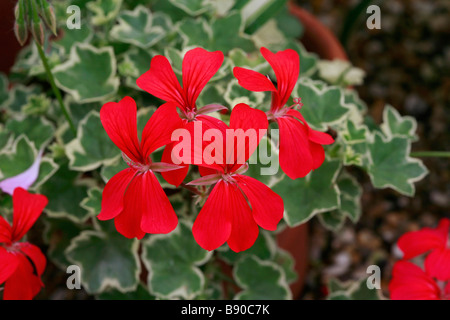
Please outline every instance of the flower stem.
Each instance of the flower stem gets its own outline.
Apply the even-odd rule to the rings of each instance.
[[[57,86],[56,86],[54,78],[48,63],[48,61],[42,48],[40,44],[35,41],[39,54],[47,74],[48,79],[50,84],[52,88],[52,90],[58,101],[61,109],[71,129],[76,136],[76,129],[70,116],[66,108],[62,99],[61,93]]]
[[[450,152],[442,151],[420,151],[416,152],[411,152],[410,156],[411,155],[413,157],[450,157]]]

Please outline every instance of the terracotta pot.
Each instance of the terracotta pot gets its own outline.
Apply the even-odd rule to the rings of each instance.
[[[304,27],[304,33],[301,40],[307,50],[318,54],[321,58],[330,60],[337,59],[348,60],[347,54],[338,40],[331,31],[312,15],[292,2],[288,2],[288,7],[291,14],[299,19]],[[308,224],[304,224],[294,228],[287,228],[277,236],[277,240],[280,247],[290,252],[295,260],[295,269],[298,275],[298,280],[290,286],[294,299],[298,299],[301,295],[304,284],[305,278],[309,265],[309,250]]]

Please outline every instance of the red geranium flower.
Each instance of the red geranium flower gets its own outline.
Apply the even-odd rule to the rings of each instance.
[[[126,97],[118,103],[110,102],[105,104],[100,111],[100,117],[105,130],[111,139],[122,152],[123,158],[130,167],[114,175],[105,186],[102,197],[102,209],[98,217],[101,220],[115,219],[115,225],[118,231],[127,238],[136,238],[141,239],[147,233],[168,233],[177,227],[178,220],[172,206],[154,173],[167,171],[178,167],[170,164],[153,162],[150,156],[153,151],[171,142],[171,133],[182,126],[181,121],[177,114],[176,107],[173,103],[166,103],[157,109],[147,123],[143,131],[140,143],[138,139],[137,128],[137,110],[135,101],[131,97]]]
[[[175,103],[180,110],[180,115],[183,120],[184,127],[193,135],[194,131],[193,121],[202,121],[204,131],[210,128],[223,127],[223,122],[215,118],[206,115],[204,114],[228,108],[223,106],[214,104],[205,106],[198,109],[196,103],[199,95],[207,83],[221,67],[224,57],[221,51],[209,52],[201,48],[197,48],[189,51],[184,55],[182,66],[182,87],[180,84],[167,58],[160,55],[155,56],[151,61],[150,69],[138,78],[136,83],[141,89],[167,102]],[[186,164],[182,169],[161,173],[166,181],[176,186],[180,186],[187,174],[189,168]],[[168,163],[172,163],[172,150],[176,143],[171,143],[165,149],[163,155],[162,160]]]
[[[436,229],[424,228],[422,230],[409,232],[400,237],[398,241],[398,246],[403,253],[404,254],[403,259],[410,259],[422,254],[429,252],[425,260],[425,266],[428,272],[431,276],[443,281],[450,280],[450,240],[449,235],[450,219],[443,218]]]
[[[267,230],[276,230],[278,223],[283,215],[284,207],[282,198],[265,185],[257,180],[241,174],[246,170],[246,162],[252,154],[260,140],[267,130],[268,122],[264,112],[251,108],[244,104],[239,104],[232,110],[229,129],[241,129],[245,132],[249,129],[254,129],[257,134],[256,143],[253,147],[238,148],[234,147],[233,158],[228,151],[223,153],[223,162],[212,164],[208,167],[198,167],[203,177],[188,184],[203,185],[216,183],[203,207],[199,213],[193,225],[193,235],[200,246],[207,250],[213,250],[227,242],[231,249],[236,252],[246,250],[254,244],[259,232],[258,225]],[[232,145],[225,133],[224,150],[230,151]]]
[[[292,49],[281,51],[275,54],[263,47],[261,53],[271,66],[276,76],[276,85],[267,77],[257,72],[239,67],[235,67],[233,71],[241,86],[250,91],[268,91],[272,92],[272,101],[270,110],[267,114],[268,119],[276,121],[280,129],[279,146],[279,162],[282,169],[291,179],[294,179],[306,176],[310,171],[318,168],[323,162],[325,158],[325,154],[322,145],[330,144],[334,142],[333,138],[327,134],[310,128],[306,121],[298,110],[293,108],[297,106],[301,106],[300,99],[294,99],[295,105],[288,107],[286,104],[298,79],[300,66],[299,59],[299,55]]]
[[[424,271],[419,267],[412,263],[407,261],[398,261],[394,266],[392,274],[392,279],[389,285],[390,296],[392,300],[446,300],[450,299],[450,282],[436,282],[430,274],[426,265]]]
[[[12,226],[0,215],[0,284],[4,284],[3,300],[31,300],[42,288],[41,276],[46,266],[46,258],[38,247],[27,242],[19,242],[33,225],[42,212],[48,201],[45,196],[37,194],[31,194],[19,187],[14,190],[13,195],[13,221]]]

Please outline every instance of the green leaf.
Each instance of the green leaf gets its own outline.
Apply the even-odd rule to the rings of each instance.
[[[122,4],[122,0],[94,0],[96,1],[91,1],[86,4],[87,8],[95,14],[91,19],[92,24],[96,26],[105,24],[111,21],[119,14],[120,8]]]
[[[333,210],[333,211],[321,213],[318,216],[320,221],[324,227],[332,231],[336,232],[341,229],[344,224],[345,220],[345,215],[343,214],[338,210]]]
[[[16,119],[12,119],[7,122],[5,126],[6,130],[8,130],[16,136],[16,137],[22,134],[26,135],[29,140],[34,143],[37,150],[39,150],[47,145],[53,137],[54,127],[49,121],[42,117],[30,116],[24,118],[21,120]]]
[[[375,188],[384,188],[389,187],[403,194],[410,196],[414,195],[415,190],[414,186],[414,182],[421,180],[428,172],[421,160],[409,157],[411,145],[410,139],[398,137],[392,137],[388,139],[383,138],[381,134],[376,132],[374,136],[374,141],[368,145],[370,159],[370,163],[368,169],[368,173]]]
[[[118,66],[119,73],[126,78],[125,84],[130,87],[138,90],[142,90],[136,84],[136,80],[144,73],[149,69],[152,56],[149,51],[137,47],[133,47],[132,49],[128,51],[123,55],[121,63]]]
[[[234,278],[238,284],[243,290],[235,296],[235,299],[240,300],[271,300],[290,299],[292,298],[292,294],[288,286],[285,275],[281,267],[270,261],[263,261],[256,257],[252,256],[247,256],[238,262],[233,271]]]
[[[67,257],[70,262],[80,267],[81,271],[81,281],[84,288],[87,292],[93,294],[102,292],[106,290],[115,289],[123,293],[136,290],[139,282],[139,275],[141,270],[138,253],[139,241],[135,239],[128,239],[116,232],[109,233],[102,231],[98,231],[86,230],[72,240],[70,245],[66,250]]]
[[[134,291],[123,293],[117,290],[111,290],[105,291],[101,293],[97,296],[98,299],[103,300],[155,300],[155,297],[149,294],[148,290],[141,284],[139,284],[136,291]]]
[[[100,174],[102,178],[105,183],[109,181],[114,175],[123,170],[129,167],[121,157],[118,157],[116,160],[106,165],[102,166],[100,173]]]
[[[350,110],[346,105],[344,99],[344,95],[341,88],[334,86],[326,86],[322,81],[312,81],[307,78],[301,78],[294,90],[294,97],[301,97],[303,105],[301,111],[309,125],[318,130],[325,131],[327,130],[328,125],[332,125],[343,121]]]
[[[86,227],[76,224],[70,220],[58,218],[59,219],[51,218],[46,218],[44,222],[45,223],[44,240],[49,246],[47,251],[47,255],[51,260],[54,263],[60,268],[64,270],[72,263],[67,260],[65,253],[65,251],[70,244],[71,240],[80,234]]]
[[[298,276],[295,270],[295,261],[292,255],[287,251],[280,248],[278,248],[274,260],[283,270],[285,274],[286,278],[286,280],[289,284],[295,282],[298,278]]]
[[[56,173],[59,168],[59,166],[52,158],[44,157],[43,157],[40,164],[38,177],[31,187],[31,190],[37,191],[41,185],[42,185]]]
[[[249,160],[249,168],[245,174],[254,178],[260,181],[269,186],[273,186],[274,185],[283,178],[283,174],[279,166],[279,151],[274,142],[266,137],[263,137],[260,142],[258,146],[256,151],[252,154]],[[274,135],[274,130],[270,132]]]
[[[110,34],[113,39],[122,42],[127,43],[146,49],[152,46],[165,36],[166,32],[161,26],[154,26],[152,22],[153,16],[151,11],[139,4],[133,11],[123,11],[118,18],[119,24],[114,26],[111,31]]]
[[[101,210],[102,194],[102,190],[96,187],[93,187],[87,191],[88,196],[81,201],[80,206],[89,212],[89,216],[93,217],[98,215],[99,214]]]
[[[350,281],[343,283],[336,279],[330,279],[328,285],[330,292],[329,296],[326,298],[329,300],[379,300],[383,299],[380,290],[376,289],[369,289],[367,285],[367,278],[363,278],[355,281]]]
[[[32,142],[31,143],[25,135],[21,135],[16,138],[12,145],[8,148],[4,149],[0,151],[0,179],[4,179],[12,177],[17,175],[23,172],[29,168],[34,162],[36,158],[38,153]]]
[[[206,20],[202,19],[195,20],[189,19],[184,20],[180,23],[178,31],[182,34],[184,41],[184,46],[199,46],[211,51],[212,50],[219,50],[227,54],[229,50],[236,48],[240,48],[246,52],[250,52],[254,50],[255,46],[250,37],[243,33],[243,27],[242,18],[239,12],[235,12],[228,16],[223,18],[215,19],[209,24]]]
[[[201,248],[196,242],[192,235],[191,226],[187,223],[180,221],[176,230],[166,235],[156,235],[149,238],[144,244],[142,258],[149,272],[148,281],[148,285],[150,292],[158,297],[167,299],[180,298],[191,299],[198,295],[204,289],[205,279],[203,274],[198,267],[207,262],[213,254]]]
[[[274,258],[276,249],[276,244],[274,240],[271,235],[267,232],[261,230],[260,234],[251,248],[243,252],[237,253],[228,248],[230,246],[224,245],[218,249],[219,255],[221,259],[230,264],[234,264],[242,258],[246,256],[254,256],[259,258],[262,260],[271,260]]]
[[[264,100],[265,94],[262,92],[252,92],[245,89],[239,85],[237,80],[231,80],[228,84],[226,91],[224,95],[224,98],[228,105],[232,108],[240,103],[244,103],[253,107],[260,105]]]
[[[393,137],[401,137],[410,139],[412,141],[417,141],[418,139],[416,133],[417,126],[417,122],[414,118],[410,116],[406,116],[402,117],[396,109],[389,105],[387,105],[383,111],[383,122],[380,127],[382,131],[388,138]]]
[[[80,171],[84,172],[93,170],[104,164],[110,164],[120,156],[120,151],[111,140],[104,129],[100,121],[100,116],[98,112],[92,110],[79,124],[77,134],[77,138],[70,142],[66,147],[66,154],[70,161],[69,165],[72,170]]]
[[[175,6],[179,8],[188,14],[192,16],[197,16],[211,9],[209,2],[209,0],[169,0],[170,3]]]
[[[358,221],[361,215],[361,205],[362,187],[354,177],[348,174],[344,174],[339,177],[337,182],[340,193],[340,206],[339,211],[347,216],[355,223]]]
[[[102,106],[102,104],[98,102],[88,103],[81,103],[75,102],[71,96],[65,96],[67,97],[64,102],[66,107],[69,109],[69,112],[73,121],[75,126],[78,127],[81,121],[87,116],[89,112],[93,111],[100,112],[100,110]],[[59,113],[59,108],[58,111]]]
[[[98,49],[88,44],[78,43],[71,50],[69,61],[55,67],[53,71],[58,87],[72,95],[75,101],[82,103],[98,101],[101,101],[113,95],[117,91],[119,84],[119,80],[116,76],[116,61],[112,47],[103,47]]]
[[[91,28],[82,24],[80,29],[72,29],[64,28],[64,36],[60,39],[52,42],[57,46],[63,48],[65,53],[68,54],[70,53],[72,47],[77,43],[88,43],[93,39],[93,34]]]
[[[341,168],[341,163],[337,160],[325,160],[321,167],[314,171],[304,178],[293,180],[286,177],[274,186],[272,190],[281,196],[284,201],[285,213],[284,218],[289,226],[295,226],[303,223],[309,220],[316,214],[329,211],[338,208],[340,203],[339,190],[335,182],[338,174]]]
[[[78,204],[86,197],[87,191],[87,185],[91,183],[91,181],[86,179],[84,180],[78,179],[80,178],[80,174],[74,171],[69,170],[66,164],[61,164],[57,172],[40,187],[40,193],[45,194],[48,198],[49,202],[46,208],[47,214],[51,217],[59,218],[64,217],[69,219],[77,223],[82,223],[89,217],[89,213]]]
[[[9,89],[8,90],[9,84],[9,83],[8,79],[4,73],[0,73],[0,108],[1,108],[7,103],[10,98]]]
[[[38,95],[41,91],[40,87],[34,86],[25,86],[18,84],[11,89],[9,93],[11,97],[2,105],[10,111],[17,112],[21,112],[23,106],[27,105],[31,97]]]

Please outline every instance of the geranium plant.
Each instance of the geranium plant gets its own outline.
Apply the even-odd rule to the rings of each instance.
[[[289,284],[297,279],[291,254],[278,246],[275,235],[318,218],[326,228],[337,232],[347,218],[356,223],[361,215],[360,197],[363,191],[353,171],[366,172],[375,188],[391,188],[407,196],[414,196],[414,184],[428,173],[421,161],[410,156],[411,143],[417,139],[415,119],[401,115],[390,105],[385,106],[382,125],[376,125],[352,85],[361,83],[361,71],[343,62],[344,68],[329,67],[315,53],[307,51],[300,42],[302,30],[301,23],[289,15],[284,1],[266,1],[264,6],[255,8],[250,1],[102,0],[65,0],[52,2],[31,0],[18,2],[16,34],[23,43],[29,27],[34,38],[21,52],[9,76],[0,76],[0,176],[2,220],[6,231],[14,203],[13,230],[16,224],[16,196],[24,193],[21,187],[49,198],[40,221],[46,228],[40,236],[48,248],[44,253],[50,261],[64,271],[71,265],[79,266],[82,288],[96,298],[175,299],[293,299]],[[5,283],[3,298],[8,300],[12,269],[3,262],[10,257],[10,246],[21,238],[27,230],[22,230],[19,236],[0,238],[0,284]],[[40,277],[45,264],[34,248],[20,241],[16,246],[31,259]],[[80,29],[69,29],[67,8],[73,4],[80,9]],[[227,130],[256,133],[244,137],[242,146],[228,135]],[[33,298],[38,292],[36,284],[20,297]],[[58,36],[50,36],[41,21],[45,22]],[[187,144],[181,137],[192,136],[192,142]],[[224,265],[232,266],[230,275]]]

